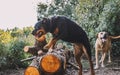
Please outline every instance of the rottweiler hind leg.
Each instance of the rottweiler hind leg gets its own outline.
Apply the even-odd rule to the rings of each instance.
[[[74,46],[75,52],[75,57],[76,61],[78,64],[80,69],[79,70],[79,75],[82,75],[82,67],[81,58],[83,51],[79,49],[81,49],[80,46],[79,47],[76,43]]]
[[[88,60],[90,65],[91,75],[95,75],[95,74],[92,61],[90,57],[92,56],[89,56],[85,47],[83,46],[85,45],[82,45],[82,49]]]

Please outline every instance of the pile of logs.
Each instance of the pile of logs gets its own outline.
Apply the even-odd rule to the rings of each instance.
[[[33,57],[21,60],[22,61],[32,60],[32,62],[27,68],[25,71],[24,75],[78,75],[78,70],[79,68],[76,64],[74,56],[73,51],[67,50],[60,48],[55,48],[53,51],[49,52],[43,52],[40,48],[40,52],[38,49],[36,52],[37,47],[36,49],[36,45],[35,47],[26,46],[24,49],[24,51],[30,53],[34,55]],[[38,55],[35,54],[38,53]]]

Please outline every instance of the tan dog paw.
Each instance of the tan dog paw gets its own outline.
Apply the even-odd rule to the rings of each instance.
[[[113,61],[109,60],[108,63],[111,63]]]
[[[101,67],[104,68],[106,66],[103,64],[101,64]]]
[[[95,66],[94,69],[98,69],[99,67],[100,66]]]

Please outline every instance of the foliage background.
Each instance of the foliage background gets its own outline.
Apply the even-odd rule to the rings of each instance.
[[[92,54],[94,55],[94,46],[96,38],[97,33],[101,31],[107,31],[110,35],[114,35],[115,36],[120,35],[120,5],[120,1],[118,0],[55,0],[49,4],[43,4],[39,3],[38,6],[38,11],[37,9],[38,15],[38,20],[39,20],[44,17],[54,16],[59,15],[63,15],[69,18],[79,24],[86,32],[87,33],[90,40],[92,51],[93,52]],[[113,40],[112,54],[113,56],[117,56],[120,55],[120,50],[119,46],[120,44],[120,40]]]
[[[28,62],[22,63],[21,64],[20,60],[28,57],[32,55],[30,55],[23,52],[23,50],[24,46],[29,45],[33,45],[34,41],[34,39],[32,35],[31,34],[31,33],[33,29],[33,27],[26,27],[22,29],[20,29],[16,27],[12,29],[10,29],[4,30],[0,29],[0,61],[1,59],[0,64],[0,70],[4,70],[9,68],[13,68],[14,69],[20,67],[26,67],[28,64]]]
[[[63,15],[69,18],[74,21],[83,28],[86,32],[90,40],[92,51],[92,55],[94,55],[94,46],[96,38],[97,33],[101,31],[107,31],[110,35],[114,35],[115,36],[120,35],[120,0],[52,0],[52,2],[47,4],[39,3],[37,8],[37,12],[38,14],[36,17],[40,20],[44,17],[48,17],[58,15]],[[33,27],[24,27],[22,30],[16,27],[12,29],[4,30],[0,29],[0,66],[0,70],[10,68],[14,68],[18,66],[20,67],[24,67],[28,64],[26,63],[20,63],[20,61],[21,59],[29,57],[30,55],[23,52],[23,50],[24,46],[29,45],[33,45],[34,43],[34,38],[31,34]],[[118,39],[112,41],[112,55],[113,57],[117,57],[120,56],[120,39]],[[67,42],[63,43],[70,49],[72,48],[70,43],[65,43]],[[48,33],[47,39],[48,41],[51,36],[50,37]],[[62,42],[64,41],[60,41],[58,42]]]

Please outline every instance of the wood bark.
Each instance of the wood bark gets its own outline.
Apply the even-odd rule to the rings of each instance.
[[[33,55],[34,56],[26,59],[20,60],[23,61],[32,60],[32,63],[28,66],[27,70],[30,66],[30,68],[33,67],[34,67],[39,71],[40,75],[78,75],[78,71],[79,67],[76,64],[74,56],[73,51],[63,49],[63,45],[62,47],[61,44],[57,45],[57,47],[56,48],[51,51],[53,52],[46,52],[48,51],[43,49],[43,48],[46,44],[46,41],[42,42],[40,42],[36,40],[35,44],[32,48],[32,46],[26,46],[24,49],[24,51]],[[29,73],[28,75],[30,75]],[[33,69],[34,71],[34,68]]]
[[[40,42],[36,40],[35,39],[35,43],[34,46],[25,46],[24,48],[24,52],[29,53],[36,56],[42,54],[42,53],[46,53],[47,51],[48,50],[42,48],[47,44],[46,41]]]
[[[49,52],[43,55],[39,56],[37,56],[37,57],[33,59],[32,63],[29,65],[32,66],[36,67],[39,71],[41,75],[78,75],[78,70],[79,68],[76,64],[74,57],[73,51],[61,49],[55,49],[51,52]]]

